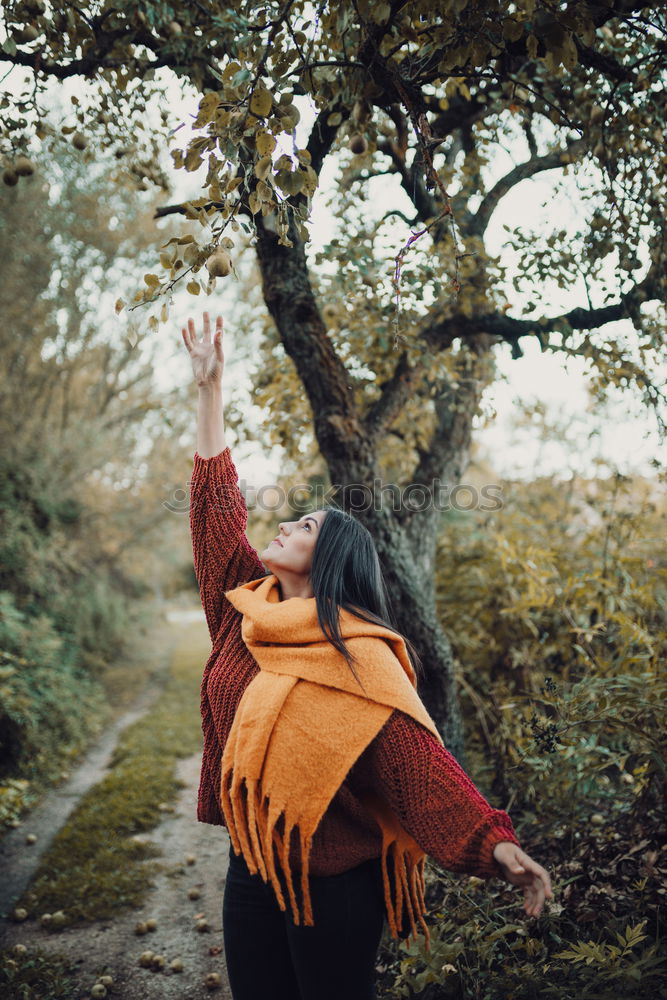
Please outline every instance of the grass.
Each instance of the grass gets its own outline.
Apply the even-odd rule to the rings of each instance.
[[[66,958],[37,950],[20,955],[10,949],[0,952],[0,1000],[64,1000],[72,995],[75,985],[74,973],[76,966],[75,962]]]
[[[173,651],[168,681],[156,704],[122,734],[107,775],[84,795],[42,859],[32,883],[19,903],[33,917],[64,910],[65,920],[60,926],[108,918],[124,907],[139,905],[152,883],[158,851],[149,843],[132,839],[159,824],[164,807],[175,799],[180,786],[175,776],[177,760],[195,753],[201,745],[199,714],[199,686],[203,664],[209,652],[208,637],[201,627],[187,625]]]

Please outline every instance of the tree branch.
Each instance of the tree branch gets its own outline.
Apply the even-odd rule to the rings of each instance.
[[[476,334],[485,333],[516,346],[521,336],[536,336],[542,342],[545,334],[573,330],[590,330],[597,329],[611,322],[630,317],[638,306],[645,301],[663,300],[665,291],[658,264],[653,264],[644,279],[623,293],[616,303],[596,308],[586,308],[576,307],[566,313],[553,317],[543,317],[531,320],[519,319],[500,312],[490,313],[469,317],[462,314],[457,314],[422,328],[419,336],[435,349],[442,350],[450,346],[456,338],[465,339]]]
[[[534,156],[526,162],[517,165],[503,177],[499,179],[483,199],[477,211],[466,228],[473,236],[483,236],[493,214],[501,199],[515,186],[522,181],[550,169],[562,168],[564,164],[562,157],[574,158],[586,149],[586,142],[581,139],[569,141],[565,148],[553,150],[541,156]]]
[[[374,468],[375,458],[360,420],[347,370],[334,348],[321,317],[310,281],[305,253],[291,212],[288,233],[292,246],[283,246],[261,215],[256,216],[258,258],[263,282],[263,297],[280,334],[285,350],[294,363],[312,408],[315,433],[322,454],[329,465],[333,481],[345,483],[347,471],[352,470],[358,481],[365,481]]]
[[[364,420],[364,425],[369,438],[375,439],[385,431],[391,424],[415,390],[416,384],[422,376],[427,367],[424,361],[410,367],[407,350],[401,354],[389,379],[383,384],[381,394],[377,400],[369,407]]]
[[[447,383],[435,399],[436,424],[426,449],[418,449],[420,458],[413,475],[413,482],[431,485],[435,479],[443,479],[447,482],[458,483],[466,467],[471,442],[472,426],[470,414],[475,412],[484,388],[471,369],[461,373],[457,386]]]

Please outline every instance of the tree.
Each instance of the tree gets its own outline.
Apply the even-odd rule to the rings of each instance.
[[[154,157],[160,130],[146,131],[145,107],[164,88],[167,70],[200,92],[194,136],[171,152],[177,169],[205,172],[202,197],[160,209],[202,222],[201,240],[188,233],[161,250],[161,273],[149,273],[135,302],[162,305],[182,279],[194,294],[214,286],[203,269],[213,250],[233,251],[245,231],[252,232],[266,306],[307,398],[317,446],[343,502],[357,510],[377,540],[400,624],[421,650],[426,667],[422,694],[455,753],[463,744],[449,645],[438,623],[433,587],[435,548],[440,513],[429,499],[434,483],[455,487],[465,469],[482,394],[494,376],[494,353],[505,344],[520,358],[522,338],[537,338],[543,350],[589,359],[600,394],[608,384],[637,388],[661,421],[662,391],[653,374],[663,349],[665,165],[663,148],[666,5],[617,0],[606,3],[463,0],[321,3],[219,4],[53,3],[47,15],[40,0],[24,0],[6,9],[7,37],[0,60],[31,71],[38,86],[6,113],[5,147],[15,157],[26,148],[28,134],[56,135],[40,107],[40,86],[80,75],[92,83],[67,128],[75,146],[120,148],[136,175],[160,180]],[[511,225],[506,241],[522,265],[517,287],[536,303],[521,310],[510,298],[505,262],[486,250],[489,226],[504,197],[523,182],[550,170],[555,191],[577,199],[575,226],[554,219],[548,232],[530,232]],[[309,219],[322,172],[329,162],[337,163],[335,206],[344,225],[320,263],[309,252]],[[427,492],[424,504],[374,502],[388,473]],[[541,306],[551,279],[582,290],[582,305],[553,313]],[[301,148],[295,129],[309,107],[315,120]],[[395,181],[389,212],[378,209],[377,191]],[[278,363],[275,338],[267,336],[263,361]],[[627,319],[634,333],[627,343],[612,322]],[[507,169],[498,169],[508,146],[517,158]],[[390,272],[378,267],[390,244]],[[280,148],[292,136],[293,152]]]
[[[0,348],[4,373],[0,392],[0,826],[17,819],[19,811],[66,768],[107,718],[108,697],[124,667],[135,655],[146,613],[144,597],[169,582],[170,568],[162,550],[173,553],[179,528],[187,545],[185,518],[174,519],[163,502],[186,479],[187,453],[173,439],[190,423],[183,391],[158,392],[155,386],[155,345],[128,337],[112,323],[115,288],[149,259],[160,227],[153,221],[154,205],[141,203],[140,195],[118,190],[109,177],[109,163],[81,164],[72,151],[61,150],[46,163],[36,155],[32,174],[0,198],[0,238],[5,249],[0,266]]]
[[[0,433],[3,443],[1,464],[3,484],[1,588],[10,591],[22,609],[52,610],[58,599],[72,602],[71,591],[83,584],[89,592],[106,577],[119,592],[134,593],[150,584],[150,577],[135,570],[146,565],[169,513],[158,501],[178,482],[173,463],[184,456],[172,440],[189,422],[182,392],[158,393],[155,387],[155,347],[123,335],[112,324],[114,289],[150,258],[159,227],[153,222],[154,205],[140,205],[138,196],[115,190],[104,162],[85,168],[67,150],[45,164],[36,157],[34,175],[0,200],[0,235],[7,250],[1,266],[0,308],[3,318],[0,339],[5,375],[0,388]]]

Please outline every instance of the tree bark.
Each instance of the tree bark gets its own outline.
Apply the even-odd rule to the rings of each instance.
[[[409,503],[400,503],[395,510],[388,493],[383,497],[376,484],[382,484],[375,443],[396,410],[390,394],[402,391],[393,380],[388,381],[386,405],[374,405],[365,416],[357,410],[349,377],[327,334],[310,285],[304,250],[293,225],[288,233],[294,247],[282,246],[264,218],[257,218],[257,249],[265,301],[279,332],[286,351],[294,363],[311,405],[316,439],[329,471],[335,502],[356,515],[373,536],[382,565],[398,627],[415,645],[424,664],[418,689],[448,748],[462,762],[464,755],[464,731],[456,687],[451,646],[438,621],[436,611],[434,561],[438,523],[442,514],[432,500],[422,509],[411,509]],[[436,423],[429,446],[422,453],[412,481],[433,492],[433,481],[439,479],[442,489],[458,484],[469,459],[473,418],[481,392],[481,384],[468,356],[468,369],[461,373],[458,386],[441,389],[435,401]]]

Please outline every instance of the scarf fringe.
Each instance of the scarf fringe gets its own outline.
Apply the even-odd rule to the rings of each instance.
[[[294,923],[314,926],[309,883],[309,858],[312,836],[301,829],[296,822],[288,823],[283,808],[272,805],[268,797],[261,798],[259,781],[245,778],[236,779],[228,774],[223,776],[221,783],[221,804],[234,851],[237,855],[243,854],[251,874],[260,874],[265,883],[271,883],[281,910],[286,911],[285,896],[275,862],[277,856],[284,880]],[[299,834],[301,861],[301,878],[300,882],[303,910],[303,917],[298,903],[289,858],[292,830],[296,827]],[[285,817],[284,832],[280,832],[276,826],[281,816]]]
[[[221,783],[221,803],[234,851],[237,855],[242,854],[252,875],[259,873],[265,883],[271,882],[281,911],[288,909],[275,861],[277,855],[286,888],[294,925],[314,926],[309,883],[309,859],[313,834],[302,829],[297,822],[288,823],[284,808],[270,802],[268,797],[262,798],[259,781],[252,779],[235,779],[231,772],[223,776]],[[383,843],[381,862],[385,904],[390,932],[396,940],[403,922],[404,910],[410,925],[409,939],[415,940],[420,930],[424,934],[426,950],[430,952],[430,933],[424,917],[426,911],[424,889],[424,855],[417,859],[409,848],[402,847],[399,841],[395,839]],[[301,862],[300,884],[303,914],[297,900],[289,858],[292,832],[296,828],[298,832]],[[388,870],[389,855],[393,866],[393,893]],[[285,817],[284,832],[278,831],[277,824],[281,816]]]
[[[424,888],[424,856],[416,860],[411,851],[401,847],[397,840],[383,844],[382,859],[382,870],[385,904],[391,937],[399,939],[399,931],[403,923],[403,908],[410,923],[409,940],[416,940],[420,929],[424,937],[426,951],[430,953],[430,933],[424,917],[426,910]],[[392,899],[388,866],[388,858],[391,854],[394,879],[394,894]]]

